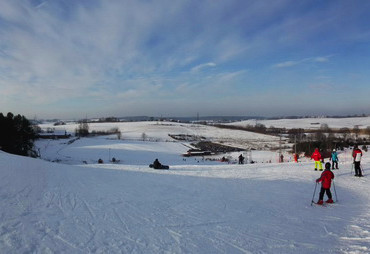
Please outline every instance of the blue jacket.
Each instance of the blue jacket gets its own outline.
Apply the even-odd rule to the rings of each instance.
[[[333,152],[332,151],[331,156],[332,161],[338,161],[338,157],[337,152]]]

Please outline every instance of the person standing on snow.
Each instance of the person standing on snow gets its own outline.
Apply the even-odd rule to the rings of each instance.
[[[244,164],[244,157],[241,153],[238,158],[239,158],[239,164]]]
[[[320,153],[318,148],[316,148],[313,154],[312,153],[311,159],[314,159],[315,163],[315,171],[317,171],[318,167],[320,171],[322,171],[323,170],[321,161],[322,159],[322,157]]]
[[[334,179],[334,175],[332,171],[330,171],[331,164],[328,161],[325,165],[325,169],[323,173],[321,175],[316,181],[317,183],[322,182],[321,190],[319,195],[319,199],[317,203],[317,204],[322,205],[323,203],[323,199],[325,191],[329,199],[325,202],[328,203],[333,203],[331,191],[330,191],[332,179]]]
[[[334,168],[339,169],[338,166],[338,155],[336,151],[336,149],[333,149],[332,153],[331,154],[330,160],[332,161],[332,171]]]
[[[362,151],[357,147],[359,146],[355,145],[354,148],[352,156],[353,156],[354,160],[355,176],[362,177],[363,177],[361,169],[361,164],[360,166],[362,155]]]

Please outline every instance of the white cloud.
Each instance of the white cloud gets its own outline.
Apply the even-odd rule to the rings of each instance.
[[[305,58],[300,60],[292,61],[287,61],[275,64],[273,67],[279,68],[283,68],[296,66],[305,63],[323,63],[328,62],[331,56],[324,56],[322,57],[313,57]]]
[[[280,68],[291,67],[299,64],[301,62],[299,61],[284,61],[286,62],[282,62],[274,65],[274,67]]]
[[[208,63],[201,64],[196,66],[191,69],[192,72],[196,72],[208,67],[215,67],[216,65],[216,64],[212,62],[208,62]]]

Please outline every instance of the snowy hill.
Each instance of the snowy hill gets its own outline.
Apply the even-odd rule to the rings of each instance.
[[[265,120],[249,120],[238,122],[230,123],[230,125],[241,126],[251,125],[253,126],[257,123],[265,125],[267,127],[285,128],[290,129],[295,128],[312,129],[316,129],[320,128],[322,124],[327,124],[331,128],[339,129],[342,128],[349,128],[351,129],[356,126],[360,128],[367,128],[370,124],[370,117],[353,117],[349,118],[313,118],[291,119]]]
[[[333,171],[336,176],[335,183],[338,200],[336,204],[320,207],[310,205],[315,185],[314,181],[321,173],[313,171],[311,163],[254,164],[244,165],[176,165],[165,171],[156,171],[143,165],[93,164],[78,166],[51,163],[40,160],[16,156],[0,152],[0,219],[0,248],[2,253],[329,253],[370,253],[370,205],[368,172],[370,168],[367,153],[363,167],[366,177],[359,179],[350,175],[351,164],[340,164],[340,170]]]
[[[211,126],[196,124],[179,123],[169,122],[118,122],[114,123],[89,123],[89,131],[106,131],[113,128],[119,129],[122,134],[122,140],[141,140],[144,132],[147,140],[152,141],[170,142],[175,141],[167,134],[182,134],[191,135],[197,137],[203,137],[210,141],[221,142],[226,145],[231,145],[243,148],[252,148],[261,149],[267,146],[269,147],[278,146],[279,139],[278,137],[237,130],[227,130]],[[60,131],[74,134],[78,124],[76,123],[71,123],[61,126],[54,126],[50,124],[40,124],[41,129],[53,128],[57,131]]]

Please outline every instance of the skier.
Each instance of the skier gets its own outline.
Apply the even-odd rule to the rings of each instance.
[[[239,158],[239,164],[244,164],[244,158],[242,154],[240,154],[238,158]]]
[[[297,164],[298,163],[299,155],[296,153],[294,153],[294,160]]]
[[[325,165],[325,170],[321,175],[316,181],[317,183],[322,182],[322,184],[318,202],[317,203],[318,205],[322,205],[323,203],[323,199],[325,191],[329,199],[325,202],[328,203],[333,203],[332,196],[330,189],[331,187],[331,182],[333,178],[334,180],[334,175],[332,171],[330,171],[331,165],[328,161]]]
[[[284,158],[283,154],[281,154],[279,160],[280,163],[283,163],[284,162]]]
[[[363,177],[361,170],[361,167],[360,162],[361,164],[362,151],[357,147],[359,146],[355,145],[354,148],[352,156],[353,156],[354,160],[355,176],[362,177]]]
[[[312,153],[311,159],[314,159],[315,163],[315,171],[317,171],[318,167],[320,171],[322,171],[323,170],[321,161],[322,159],[322,157],[320,153],[318,148],[316,148],[313,154]]]
[[[334,170],[334,168],[339,169],[338,166],[338,160],[339,162],[337,151],[336,153],[336,149],[333,149],[332,153],[331,154],[330,160],[332,161],[332,170]]]

